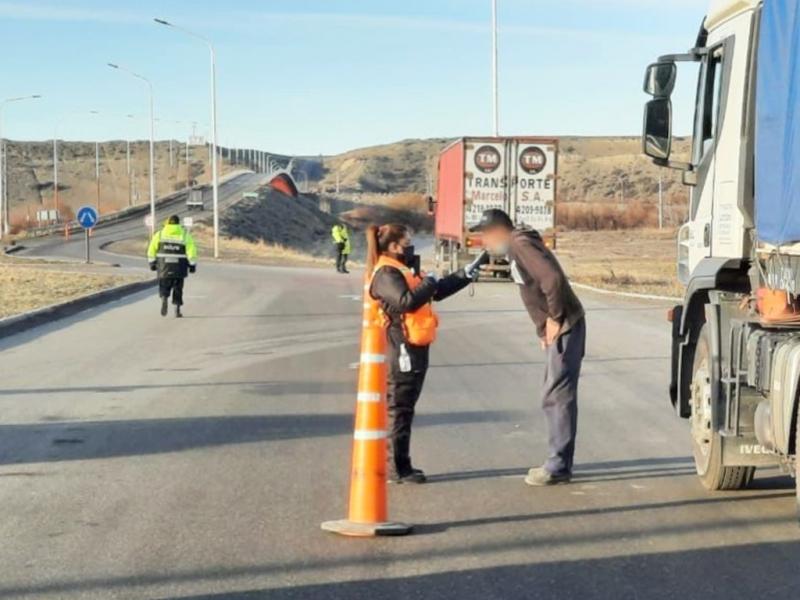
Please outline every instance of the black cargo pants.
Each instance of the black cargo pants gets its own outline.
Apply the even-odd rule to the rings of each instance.
[[[405,343],[402,331],[391,327],[388,332],[388,348],[387,355],[388,365],[387,388],[387,397],[389,421],[389,434],[388,453],[389,467],[392,474],[401,477],[411,474],[412,466],[410,451],[411,431],[415,413],[415,408],[421,394],[427,372],[429,359],[429,346],[415,346]],[[400,361],[402,344],[405,344],[411,363],[411,371],[403,372]]]

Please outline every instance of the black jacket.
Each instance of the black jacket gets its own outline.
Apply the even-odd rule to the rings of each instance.
[[[467,287],[471,281],[462,270],[436,281],[429,278],[423,278],[422,283],[413,290],[409,288],[403,273],[393,267],[385,266],[376,272],[371,284],[370,295],[381,303],[383,309],[390,320],[390,330],[396,334],[398,330],[402,333],[402,314],[414,312],[430,301],[442,301]],[[390,335],[390,339],[396,340],[396,335]]]
[[[544,337],[547,318],[550,317],[562,325],[561,333],[567,333],[584,315],[584,310],[568,279],[554,255],[546,246],[538,232],[531,230],[517,230],[512,235],[509,253],[511,263],[512,275],[519,286],[522,299],[536,327],[540,337]]]

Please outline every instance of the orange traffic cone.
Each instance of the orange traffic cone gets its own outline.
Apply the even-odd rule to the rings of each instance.
[[[386,362],[386,332],[379,317],[377,304],[369,299],[369,285],[365,285],[365,294],[359,377],[353,447],[349,512],[348,519],[322,523],[322,530],[347,536],[362,537],[406,535],[413,528],[406,524],[389,522],[388,514],[386,471],[387,455],[387,415],[386,392],[387,369]]]

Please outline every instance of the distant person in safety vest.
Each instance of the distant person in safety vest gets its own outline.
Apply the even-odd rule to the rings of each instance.
[[[495,255],[508,257],[513,280],[518,285],[523,302],[536,328],[540,343],[546,355],[542,393],[542,404],[548,425],[549,437],[549,455],[543,466],[531,468],[525,480],[528,485],[543,486],[570,482],[572,475],[577,429],[578,405],[578,384],[585,351],[586,329],[584,310],[555,256],[546,246],[539,233],[533,230],[516,229],[509,216],[501,210],[494,209],[483,212],[481,222],[470,231],[482,232],[484,245]]]
[[[338,223],[333,226],[331,233],[334,245],[337,253],[336,264],[337,272],[346,274],[350,272],[346,268],[346,264],[351,251],[351,243],[348,229],[344,224]]]
[[[421,394],[429,363],[429,348],[436,338],[438,319],[431,302],[443,300],[466,287],[477,275],[479,268],[478,261],[447,277],[438,280],[435,274],[422,272],[407,228],[402,225],[384,225],[380,227],[370,227],[367,231],[367,271],[369,294],[378,307],[387,328],[388,352],[387,400],[390,420],[388,480],[393,483],[424,483],[426,479],[424,472],[413,467],[410,454],[411,431],[417,402]]]
[[[188,274],[196,272],[197,253],[195,243],[190,233],[181,226],[180,219],[177,215],[173,215],[168,220],[161,231],[156,232],[150,242],[147,254],[151,270],[158,272],[159,286],[159,294],[162,302],[161,307],[161,315],[166,316],[168,312],[168,305],[170,294],[175,308],[175,317],[182,318],[181,307],[183,303],[183,293],[184,281]]]

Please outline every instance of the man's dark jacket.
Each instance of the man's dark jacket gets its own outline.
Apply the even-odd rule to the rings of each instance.
[[[531,230],[515,230],[512,235],[509,251],[512,273],[515,281],[520,287],[520,293],[525,306],[537,328],[538,334],[541,338],[545,337],[547,317],[550,317],[562,325],[561,334],[566,333],[584,317],[584,309],[554,254],[548,249],[538,232]]]

